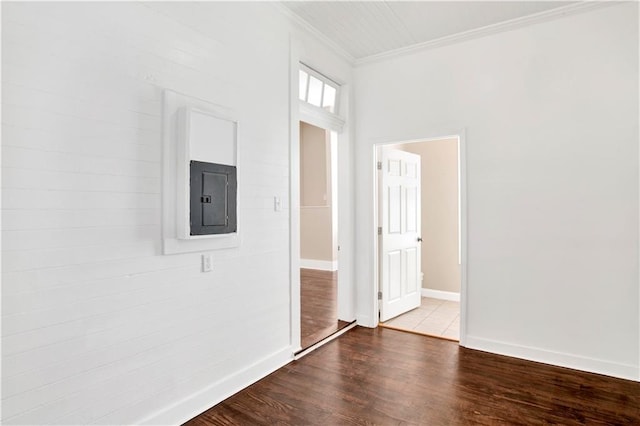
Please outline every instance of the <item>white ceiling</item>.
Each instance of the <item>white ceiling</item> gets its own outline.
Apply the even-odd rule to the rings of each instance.
[[[412,2],[398,1],[358,1],[354,2],[312,1],[295,1],[281,3],[288,9],[343,50],[353,59],[357,60],[417,45],[511,21],[566,6],[577,2],[555,1],[417,1]]]

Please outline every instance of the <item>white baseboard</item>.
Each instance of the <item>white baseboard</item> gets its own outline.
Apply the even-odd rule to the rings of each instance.
[[[307,269],[313,269],[327,271],[338,271],[338,261],[329,261],[310,259],[300,259],[300,267]]]
[[[246,368],[187,397],[135,423],[139,425],[182,424],[236,393],[270,374],[293,360],[293,351],[290,346],[251,365]]]
[[[438,299],[451,301],[455,301],[460,302],[460,293],[451,292],[422,288],[421,293],[422,297],[426,297]]]
[[[486,339],[476,337],[467,335],[465,345],[466,348],[474,349],[527,360],[599,374],[620,378],[636,381],[639,381],[640,368],[633,365],[621,364],[603,360],[584,357],[570,354],[551,351],[537,348],[518,345]]]

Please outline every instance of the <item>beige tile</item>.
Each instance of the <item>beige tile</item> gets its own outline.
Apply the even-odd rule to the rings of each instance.
[[[448,326],[447,330],[449,330],[454,331],[459,333],[459,324],[455,322]]]
[[[451,331],[454,332],[459,333],[459,325],[455,320],[454,322],[450,324],[447,328],[447,331]]]
[[[412,329],[418,325],[422,320],[421,318],[409,318],[401,316],[396,318],[395,318],[385,322],[384,324],[395,327],[403,328]]]
[[[435,312],[440,312],[447,313],[455,315],[458,315],[460,311],[459,310],[458,308],[454,307],[442,306],[440,306],[433,311]]]
[[[429,315],[428,313],[418,310],[414,310],[401,315],[395,318],[416,319],[422,320],[425,318]]]
[[[458,304],[453,304],[448,302],[444,302],[446,303],[443,303],[437,307],[437,310],[442,310],[459,312],[460,310],[460,308]]]
[[[414,328],[414,330],[420,332],[433,335],[440,335],[446,330],[447,326],[442,324],[432,323],[428,321],[424,321]]]
[[[451,323],[449,326],[449,328],[454,328],[458,330],[460,329],[460,315],[459,315],[455,317],[455,318]]]
[[[423,297],[421,302],[422,306],[429,307],[437,307],[441,305],[444,301],[437,299]]]
[[[448,324],[452,322],[458,317],[458,313],[448,312],[436,311],[431,314],[424,320],[427,320],[432,321],[447,322]]]
[[[446,318],[434,318],[430,316],[422,321],[418,326],[425,324],[430,324],[438,327],[442,327],[444,331],[444,329],[448,328],[451,323],[452,323],[452,319]]]
[[[454,339],[459,340],[459,331],[457,330],[446,329],[441,335],[444,337],[450,338]]]
[[[455,339],[459,339],[459,303],[430,298],[422,298],[421,302],[421,306],[404,314],[385,322],[386,325],[405,329],[427,334],[446,337]]]
[[[424,305],[423,303],[419,309],[424,312],[431,312],[437,309],[439,307],[435,305]]]
[[[460,306],[459,302],[453,301],[444,301],[441,306],[441,307],[445,307],[455,309],[459,311],[460,307]]]

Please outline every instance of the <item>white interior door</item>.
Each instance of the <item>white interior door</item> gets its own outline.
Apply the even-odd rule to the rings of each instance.
[[[420,232],[420,156],[415,154],[385,147],[381,149],[381,158],[378,164],[379,176],[379,248],[380,322],[385,321],[420,306],[421,298],[420,271],[421,267]]]

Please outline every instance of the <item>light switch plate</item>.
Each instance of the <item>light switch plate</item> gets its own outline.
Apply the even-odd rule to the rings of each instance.
[[[202,257],[202,272],[211,272],[213,267],[213,255],[209,254],[203,254]]]
[[[278,212],[281,211],[282,207],[281,205],[281,201],[280,197],[276,196],[274,196],[274,211]]]

